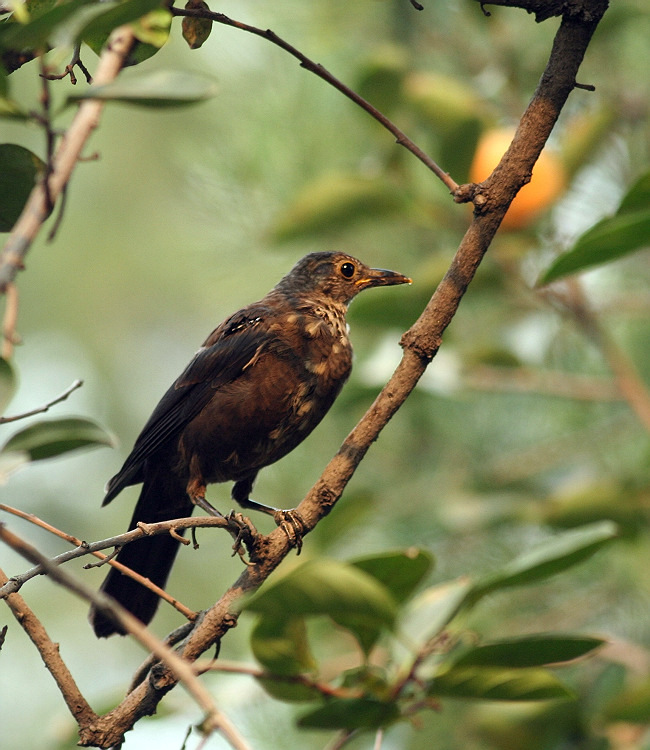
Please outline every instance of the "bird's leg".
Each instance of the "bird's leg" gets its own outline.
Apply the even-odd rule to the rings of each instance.
[[[190,479],[186,488],[187,495],[193,504],[199,507],[209,515],[217,517],[225,517],[221,513],[208,502],[205,496],[206,487],[205,483],[197,479]]]
[[[237,481],[232,488],[231,496],[242,508],[251,509],[271,515],[276,523],[284,532],[299,554],[302,547],[302,539],[305,529],[304,523],[295,509],[285,510],[272,507],[252,500],[249,496],[252,489],[255,477]]]
[[[233,550],[233,555],[238,554],[246,564],[250,564],[244,558],[244,551],[242,546],[242,542],[246,542],[247,546],[251,547],[258,533],[252,523],[241,514],[235,514],[231,513],[226,517],[210,504],[205,497],[206,485],[202,480],[194,478],[188,482],[186,489],[188,496],[193,504],[199,507],[209,515],[224,518],[228,524],[227,528],[234,540]]]

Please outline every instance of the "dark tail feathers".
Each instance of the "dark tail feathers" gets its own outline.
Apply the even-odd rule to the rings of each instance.
[[[128,530],[136,527],[137,522],[153,523],[191,515],[193,506],[186,493],[183,484],[174,474],[167,473],[145,480]],[[124,546],[115,559],[147,578],[160,587],[164,588],[180,545],[170,534],[163,534],[138,540]],[[126,609],[145,624],[149,623],[155,614],[160,598],[153,592],[111,566],[101,588],[102,592],[114,598]],[[117,623],[92,607],[89,617],[92,626],[97,637],[107,637],[115,633],[125,634]]]

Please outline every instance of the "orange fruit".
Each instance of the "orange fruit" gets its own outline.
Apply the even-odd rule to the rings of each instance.
[[[530,182],[523,186],[511,204],[502,222],[502,227],[508,229],[520,229],[528,226],[544,212],[554,202],[564,189],[566,180],[564,167],[558,155],[549,148],[545,148],[534,167]],[[480,138],[475,152],[470,170],[470,182],[480,182],[487,178],[497,164],[508,147],[514,134],[514,130],[508,129],[486,130]]]

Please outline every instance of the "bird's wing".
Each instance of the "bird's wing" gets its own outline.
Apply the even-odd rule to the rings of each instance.
[[[132,450],[121,469],[108,483],[103,504],[110,502],[124,487],[141,482],[143,478],[141,474],[144,462],[169,440],[179,433],[208,403],[218,388],[236,379],[256,358],[269,341],[269,335],[262,323],[269,311],[261,307],[251,307],[239,312],[226,321],[211,334],[184,371],[161,399],[138,437]]]

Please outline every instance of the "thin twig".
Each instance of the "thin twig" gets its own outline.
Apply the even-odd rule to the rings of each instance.
[[[124,630],[133,635],[144,648],[153,653],[172,670],[204,713],[205,717],[201,727],[204,734],[219,730],[235,750],[249,750],[249,746],[227,717],[221,713],[214,702],[210,693],[197,678],[193,666],[157,638],[135,617],[111,598],[84,585],[53,563],[35,548],[7,529],[4,524],[0,524],[0,540],[31,562],[43,568],[50,578],[73,593],[91,604],[104,614],[114,618]]]
[[[92,543],[88,543],[58,529],[34,515],[0,503],[0,511],[4,511],[28,521],[74,545],[75,549],[61,554],[51,559],[52,564],[60,565],[71,560],[90,554],[121,571],[155,593],[189,620],[196,620],[197,614],[147,578],[119,562],[112,559],[113,555],[102,554],[99,550],[115,547],[121,547],[145,536],[176,532],[175,529],[203,527],[226,527],[227,521],[222,518],[207,516],[166,521],[155,524],[141,524],[138,528],[115,537]],[[40,565],[24,573],[14,576],[0,587],[0,599],[19,590],[28,581],[44,572]]]
[[[16,421],[42,413],[46,412],[53,406],[66,400],[72,393],[83,385],[83,381],[78,379],[77,379],[61,394],[45,404],[32,410],[20,414],[7,417],[0,417],[0,424],[4,424]]]
[[[182,8],[171,7],[172,15],[185,17],[202,18],[218,23],[236,28],[266,39],[287,52],[298,60],[301,66],[325,81],[338,90],[368,113],[395,137],[397,143],[403,146],[413,154],[444,183],[451,193],[455,193],[459,186],[434,160],[419,147],[396,125],[370,103],[334,76],[322,65],[313,61],[299,50],[269,29],[261,29],[233,19],[224,14],[200,8]]]
[[[298,674],[286,675],[269,673],[261,668],[237,662],[209,659],[211,660],[196,660],[195,665],[196,674],[203,674],[207,672],[221,672],[233,674],[241,674],[251,676],[257,679],[263,679],[273,682],[297,684],[310,688],[329,698],[351,699],[362,697],[364,691],[332,686],[328,683],[317,680],[305,674]]]
[[[0,292],[6,291],[7,286],[24,266],[24,259],[43,224],[50,214],[52,207],[68,182],[89,137],[98,124],[104,104],[100,99],[89,99],[82,102],[70,126],[60,143],[53,161],[53,168],[46,185],[42,182],[34,188],[0,255]],[[122,26],[112,33],[101,55],[95,77],[95,84],[105,84],[113,81],[122,68],[134,42],[133,30],[128,26]]]

